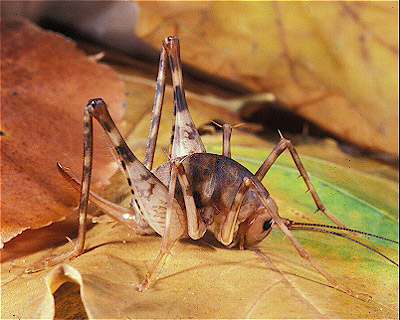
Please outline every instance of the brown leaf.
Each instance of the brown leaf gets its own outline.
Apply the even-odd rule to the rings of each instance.
[[[287,107],[341,138],[364,148],[386,153],[398,157],[398,91],[397,87],[398,67],[398,2],[379,3],[317,2],[206,2],[196,3],[158,2],[140,2],[141,13],[136,33],[158,49],[161,38],[172,35],[180,37],[183,61],[215,75],[235,81],[251,88],[256,92],[272,92]]]
[[[18,276],[14,268],[10,274],[6,273],[7,264],[3,266],[2,302],[5,307],[3,311],[3,317],[36,318],[54,313],[53,301],[50,292],[54,292],[63,282],[72,281],[80,284],[80,297],[89,319],[102,318],[246,318],[294,318],[300,316],[307,318],[344,318],[350,315],[355,318],[393,317],[396,313],[396,280],[394,267],[384,263],[378,258],[360,259],[358,250],[354,251],[355,258],[349,259],[332,251],[328,253],[323,248],[341,245],[348,250],[355,246],[346,244],[345,240],[327,239],[317,237],[306,240],[309,253],[344,283],[354,289],[365,291],[373,295],[374,300],[367,302],[356,299],[333,288],[299,257],[287,239],[283,239],[279,232],[274,233],[260,245],[259,251],[227,249],[220,245],[211,234],[198,241],[184,241],[175,245],[165,264],[157,271],[151,289],[138,293],[137,288],[160,248],[161,238],[156,236],[130,236],[128,228],[111,224],[100,224],[89,231],[87,247],[91,250],[69,263],[38,274]],[[66,290],[63,298],[70,302],[80,298]],[[55,252],[60,253],[71,249],[70,243]],[[64,303],[64,313],[71,312],[69,303]],[[387,253],[394,254],[394,250],[385,249]],[[39,257],[27,257],[27,262]],[[375,272],[370,271],[372,266],[376,267]]]
[[[90,98],[102,97],[107,101],[116,120],[122,117],[124,97],[124,86],[116,74],[110,67],[100,64],[77,49],[75,43],[61,35],[43,30],[25,21],[2,21],[1,53],[2,87],[1,103],[2,107],[2,159],[1,163],[2,177],[2,242],[6,242],[28,228],[39,228],[61,220],[72,212],[72,208],[76,205],[77,196],[74,190],[66,188],[63,180],[58,174],[55,163],[59,161],[63,163],[67,162],[76,169],[81,167],[83,142],[82,125],[83,108]],[[105,165],[112,159],[104,152],[95,152],[95,167],[103,167],[103,170],[95,170],[94,181],[103,183],[107,182],[113,171]],[[104,145],[101,130],[97,130],[94,146]]]
[[[50,293],[68,280],[79,284],[80,291],[60,290],[57,294],[63,304],[56,308],[61,318],[77,309],[70,305],[80,299],[89,318],[296,318],[384,318],[395,317],[398,309],[397,268],[368,251],[360,249],[345,240],[317,234],[295,234],[313,258],[336,277],[339,282],[352,288],[372,295],[374,300],[366,302],[352,297],[333,288],[300,257],[289,241],[276,230],[260,244],[258,251],[229,249],[218,243],[210,233],[198,241],[184,240],[176,244],[166,262],[156,272],[152,285],[148,291],[140,293],[136,290],[160,248],[161,238],[157,236],[137,236],[125,227],[114,223],[102,223],[94,226],[88,233],[85,253],[67,264],[37,274],[23,275],[21,269],[15,268],[7,272],[12,263],[25,266],[48,256],[49,251],[43,251],[2,264],[3,315],[35,318],[46,313],[49,317],[55,312]],[[131,133],[128,140],[138,158],[143,159],[155,86],[154,82],[125,73],[124,78],[128,88],[129,107],[126,114],[124,127]],[[279,169],[292,159],[287,155],[279,162],[276,176],[272,167],[267,177],[266,185],[279,202],[282,216],[296,218],[303,215],[316,220],[321,218],[311,212],[316,208],[309,195],[303,195],[304,183],[285,174],[279,177]],[[212,104],[207,97],[201,97],[187,91],[188,104],[196,124],[200,125],[216,118],[235,125],[238,120],[237,116]],[[266,143],[257,138],[234,129],[233,146],[252,144],[253,148],[233,148],[233,156],[247,157],[248,168],[254,171],[268,152]],[[395,189],[395,184],[339,168],[332,164],[314,161],[315,173],[319,168],[323,179],[327,166],[332,174],[343,171],[341,177],[345,182],[352,177],[364,185],[371,180],[370,186]],[[165,148],[168,144],[171,126],[172,102],[172,89],[167,85],[164,110],[160,131],[160,147]],[[125,178],[115,179],[105,195],[108,200],[129,190]],[[364,220],[362,210],[353,209],[352,214],[341,212],[350,220],[370,228],[374,228],[371,216]],[[207,145],[218,146],[212,150],[219,153],[221,134],[204,136]],[[373,244],[392,258],[397,259],[397,251],[394,247]],[[331,192],[319,194],[332,199],[333,204],[338,198],[338,190],[334,188]],[[53,255],[70,250],[72,246],[68,243],[55,249]],[[280,184],[290,185],[290,198],[278,188]],[[157,151],[158,162],[163,162],[166,158],[162,151]],[[340,208],[347,208],[348,202],[337,201]],[[305,159],[307,164],[313,164],[312,159]],[[395,202],[397,197],[390,196],[391,201]],[[32,301],[27,308],[25,300]],[[347,194],[348,198],[354,200],[354,196]],[[25,290],[28,286],[36,290]]]

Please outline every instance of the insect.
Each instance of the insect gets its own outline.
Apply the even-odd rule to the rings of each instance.
[[[300,255],[304,259],[333,286],[353,296],[369,297],[363,293],[358,293],[341,284],[313,259],[293,235],[290,230],[301,229],[326,232],[360,242],[335,231],[324,230],[329,228],[376,237],[397,243],[392,240],[355,230],[350,229],[323,205],[293,145],[280,132],[280,141],[255,174],[237,162],[230,158],[230,135],[233,128],[228,125],[223,126],[223,155],[207,153],[187,107],[183,85],[178,37],[169,37],[164,40],[161,52],[154,105],[145,159],[142,164],[131,151],[120,134],[108,112],[105,102],[99,98],[90,100],[84,110],[84,153],[82,182],[75,178],[68,168],[58,165],[61,174],[77,189],[81,191],[79,210],[79,232],[73,251],[47,260],[36,270],[68,260],[83,253],[85,241],[87,207],[89,199],[109,215],[141,233],[157,233],[162,236],[161,249],[145,276],[143,283],[139,287],[139,291],[148,287],[152,275],[163,258],[171,249],[176,241],[183,237],[200,239],[209,228],[221,243],[227,246],[239,245],[242,249],[258,244],[275,228],[281,230],[288,238]],[[295,222],[279,216],[277,205],[261,181],[281,153],[288,149],[318,209],[338,226],[331,226]],[[125,208],[109,202],[90,191],[90,186],[92,163],[92,125],[93,117],[102,125],[118,156],[132,193],[131,208]],[[171,71],[174,91],[174,117],[170,142],[169,160],[153,170],[153,161],[161,114],[165,88],[166,68],[168,60]],[[378,252],[385,258],[397,265],[394,261]]]

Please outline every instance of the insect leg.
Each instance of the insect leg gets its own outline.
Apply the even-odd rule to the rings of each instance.
[[[90,102],[90,113],[97,119],[104,129],[115,149],[121,161],[122,168],[128,173],[128,183],[131,187],[132,194],[135,196],[137,206],[139,207],[139,214],[158,234],[163,235],[165,226],[165,210],[167,205],[168,189],[161,181],[138,160],[129,148],[116,127],[107,109],[106,105],[102,99],[95,99]],[[182,219],[183,212],[178,202],[174,198],[173,205],[174,211],[178,212],[177,219]],[[185,230],[185,223],[181,221],[176,221],[175,232],[183,234]]]
[[[148,139],[148,143],[145,158],[143,163],[146,168],[150,170],[152,169],[153,162],[156,144],[160,122],[165,89],[166,67],[167,57],[166,52],[164,46],[162,46],[160,57],[158,74],[157,78],[156,91],[154,101],[154,105],[152,113],[152,120],[151,124]]]
[[[201,153],[206,152],[204,145],[196,128],[188,108],[185,96],[183,85],[182,70],[180,58],[179,39],[174,37],[169,37],[163,41],[163,45],[169,58],[169,64],[171,69],[174,92],[174,105],[175,123],[173,129],[173,137],[171,157],[172,159],[194,153]]]
[[[100,123],[105,130],[118,154],[122,162],[122,166],[126,168],[130,177],[128,182],[132,187],[137,197],[138,204],[144,215],[144,218],[154,230],[162,236],[162,243],[160,252],[146,275],[145,280],[139,288],[141,290],[147,287],[152,274],[161,260],[169,251],[175,242],[184,235],[187,229],[187,223],[185,215],[177,200],[174,198],[177,175],[177,169],[173,165],[168,189],[164,184],[137,159],[126,144],[108,113],[105,103],[100,99],[95,99],[90,102],[90,112]]]
[[[89,200],[104,212],[104,213],[123,224],[134,231],[140,234],[150,234],[155,232],[149,227],[143,226],[138,224],[133,217],[133,213],[131,209],[117,205],[101,197],[97,194],[90,190]],[[57,163],[58,170],[65,179],[79,192],[81,187],[81,182],[71,173],[69,168],[63,167],[61,164]]]
[[[207,226],[203,219],[197,211],[194,199],[190,185],[184,168],[180,161],[172,161],[172,166],[175,166],[177,169],[179,182],[181,186],[186,210],[188,230],[188,234],[192,239],[196,240],[201,238],[207,230]]]
[[[364,293],[359,293],[352,290],[343,285],[338,283],[334,277],[333,277],[323,268],[315,261],[312,259],[304,248],[293,235],[287,227],[284,222],[279,216],[277,212],[271,206],[267,199],[268,194],[265,194],[265,189],[262,185],[260,181],[255,179],[247,178],[243,184],[247,186],[252,188],[255,193],[264,206],[268,211],[274,221],[285,235],[287,236],[302,258],[308,261],[312,267],[334,286],[336,288],[338,288],[355,297],[359,298],[360,296],[364,297],[368,299],[372,297]]]
[[[89,195],[93,155],[93,120],[87,105],[84,110],[83,122],[84,134],[84,148],[83,163],[82,176],[81,193],[79,205],[79,223],[78,236],[72,251],[57,256],[46,260],[26,269],[26,272],[36,272],[57,264],[71,259],[83,253],[86,234],[86,229],[87,211]]]
[[[173,115],[172,124],[171,132],[170,137],[168,153],[168,158],[171,159],[173,150],[172,152],[173,147],[175,134],[176,124],[176,106],[174,105]]]
[[[316,191],[300,159],[300,158],[290,140],[286,139],[281,135],[281,138],[279,142],[255,174],[256,177],[261,181],[269,170],[275,161],[284,150],[288,149],[294,161],[297,168],[313,198],[316,205],[318,209],[322,212],[332,221],[337,225],[343,227],[348,228],[343,222],[327,209],[326,209]]]
[[[217,224],[216,228],[215,233],[216,238],[224,245],[228,246],[233,242],[235,228],[239,212],[244,198],[249,188],[249,186],[242,182],[237,192],[229,212],[228,213],[222,224]]]
[[[169,252],[176,241],[182,236],[182,232],[179,231],[179,226],[177,226],[177,221],[181,221],[175,217],[178,215],[183,215],[183,212],[177,212],[173,206],[175,198],[174,199],[175,193],[177,176],[178,170],[177,166],[172,165],[171,172],[167,201],[165,221],[165,228],[164,233],[162,237],[162,242],[161,246],[160,251],[150,268],[145,275],[145,279],[137,290],[142,291],[148,287],[151,277],[160,262],[165,255]],[[181,225],[180,228],[185,228],[185,226]]]

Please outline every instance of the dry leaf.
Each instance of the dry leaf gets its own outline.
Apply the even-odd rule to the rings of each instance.
[[[300,257],[289,241],[279,231],[275,231],[254,251],[223,248],[210,233],[198,241],[182,241],[175,246],[166,262],[157,272],[153,284],[147,292],[139,293],[136,289],[159,250],[161,238],[157,236],[135,236],[125,227],[113,224],[97,224],[88,234],[87,252],[69,263],[38,274],[22,276],[19,268],[6,272],[12,263],[21,264],[21,258],[2,264],[2,300],[4,317],[34,318],[45,315],[50,317],[55,313],[51,295],[63,282],[70,281],[78,283],[83,306],[89,318],[322,318],[395,318],[398,312],[398,269],[376,255],[348,241],[314,233],[296,232],[296,237],[301,241],[312,256],[342,283],[354,289],[371,294],[374,300],[366,302],[352,297],[333,288]],[[397,215],[397,188],[395,183],[349,170],[333,164],[302,157],[325,204],[351,226],[395,237],[398,232]],[[305,186],[300,179],[289,156],[285,155],[270,171],[265,180],[267,187],[280,206],[282,216],[298,220],[327,221],[313,213],[315,206],[309,194],[304,194]],[[154,84],[143,79],[125,75],[128,91],[129,108],[125,120],[125,127],[131,133],[128,139],[138,157],[142,159],[149,124]],[[260,139],[234,131],[234,144],[248,145],[233,148],[233,155],[254,172],[270,150]],[[217,117],[236,125],[238,117],[209,103],[206,99],[187,93],[188,101],[195,122],[199,125]],[[161,127],[160,146],[168,146],[172,108],[172,90],[168,87]],[[365,240],[394,259],[398,259],[397,248]],[[69,302],[74,302],[78,297],[72,291],[64,291],[65,299],[61,316],[70,312]],[[207,136],[209,151],[220,152],[220,136]],[[114,185],[105,196],[110,199],[128,188],[122,178],[121,185]],[[25,265],[47,256],[48,250],[25,257]],[[386,189],[388,207],[383,207],[375,188]],[[361,198],[361,194],[352,195],[359,185],[364,186],[366,199]],[[72,249],[70,243],[56,249],[55,254]],[[163,162],[162,151],[157,150],[158,161]],[[358,185],[354,185],[352,178],[358,180]],[[28,307],[24,301],[32,302]]]
[[[287,107],[324,128],[336,136],[359,146],[398,157],[398,90],[397,85],[398,71],[398,2],[252,2],[140,2],[140,16],[136,33],[156,48],[160,47],[160,39],[172,35],[181,37],[182,60],[200,69],[227,79],[236,81],[258,92],[272,92]]]
[[[39,228],[61,220],[71,213],[76,204],[77,195],[74,190],[66,188],[63,180],[56,170],[56,162],[68,163],[72,166],[80,168],[82,159],[83,134],[82,126],[83,108],[89,99],[101,96],[107,100],[116,119],[120,119],[123,113],[124,87],[114,71],[108,66],[100,64],[77,49],[75,43],[61,35],[43,30],[27,22],[20,20],[2,21],[1,53],[2,87],[1,103],[2,107],[2,169],[2,242],[6,242],[28,228]],[[94,174],[94,181],[105,183],[113,172],[105,166],[112,159],[106,152],[95,152],[95,167],[103,167],[103,171],[97,170]],[[102,133],[98,130],[95,139],[95,147],[103,144]]]
[[[48,272],[16,278],[15,269],[9,275],[6,271],[7,264],[3,265],[3,282],[2,291],[3,315],[8,318],[12,314],[21,318],[36,318],[41,315],[51,315],[54,311],[50,291],[55,291],[64,281],[74,281],[81,285],[81,299],[89,318],[246,318],[293,318],[297,316],[312,318],[377,318],[395,318],[397,311],[397,268],[384,262],[381,258],[347,243],[343,240],[311,234],[296,234],[312,256],[342,282],[354,289],[373,294],[373,300],[366,302],[351,297],[331,287],[306,263],[299,256],[288,240],[283,238],[281,233],[275,232],[260,245],[259,251],[241,251],[221,247],[210,234],[200,241],[186,241],[177,244],[161,269],[157,272],[155,281],[148,291],[140,293],[136,289],[159,249],[161,238],[156,236],[131,236],[125,227],[101,224],[89,231],[87,246],[90,250],[64,267],[59,266]],[[391,256],[396,255],[396,250],[374,244],[379,249]],[[59,252],[70,250],[70,243],[56,251]],[[33,301],[27,307],[26,301]],[[70,300],[77,299],[70,295]],[[68,303],[63,306],[68,310]],[[33,289],[26,291],[27,286]],[[47,282],[49,287],[43,285]]]

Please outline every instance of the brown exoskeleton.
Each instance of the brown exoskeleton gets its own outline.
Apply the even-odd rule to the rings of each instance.
[[[211,229],[218,240],[226,246],[238,245],[242,248],[251,247],[262,241],[270,232],[272,228],[280,229],[289,239],[301,256],[336,288],[339,288],[354,296],[369,296],[362,293],[357,293],[339,283],[313,259],[291,233],[290,229],[304,229],[322,231],[321,227],[332,228],[375,236],[350,229],[334,215],[324,207],[304,168],[296,151],[290,141],[281,136],[280,141],[255,174],[230,158],[230,126],[224,125],[224,141],[223,155],[207,153],[189,112],[183,88],[181,65],[179,54],[179,40],[173,36],[164,40],[161,53],[154,106],[145,160],[142,164],[133,154],[120,134],[109,114],[106,105],[102,99],[92,99],[84,109],[84,155],[82,183],[72,176],[68,169],[58,165],[60,172],[74,187],[81,190],[79,228],[79,235],[72,252],[45,261],[38,269],[64,261],[79,255],[84,251],[87,205],[89,199],[109,215],[139,232],[145,233],[156,232],[163,237],[160,251],[139,288],[141,290],[148,286],[151,276],[162,258],[169,252],[176,241],[183,237],[197,239],[202,238],[207,229]],[[261,181],[277,158],[286,149],[288,149],[319,210],[339,227],[294,222],[279,216],[277,206]],[[119,158],[133,195],[130,209],[113,204],[90,191],[90,182],[92,163],[92,117],[99,121],[111,141]],[[165,77],[167,58],[171,69],[174,92],[174,123],[172,129],[168,161],[152,171],[153,160],[161,114],[165,84]],[[345,236],[336,232],[326,231],[341,236]]]

